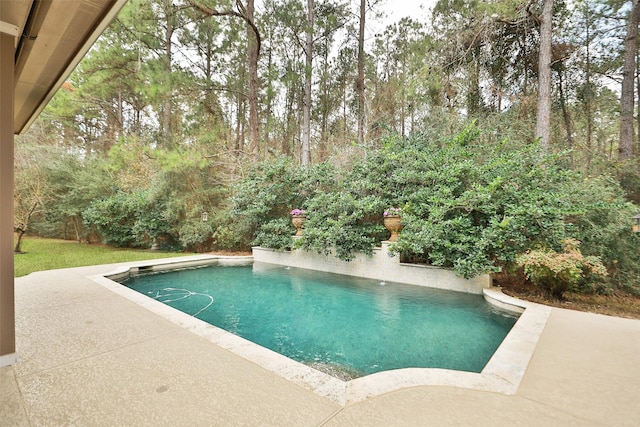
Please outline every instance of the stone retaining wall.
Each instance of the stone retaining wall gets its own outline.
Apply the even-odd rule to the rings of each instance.
[[[388,242],[382,242],[381,248],[375,248],[372,256],[358,254],[355,259],[349,262],[343,261],[332,255],[327,256],[302,250],[280,251],[258,247],[253,248],[254,262],[291,266],[307,269],[368,278],[383,281],[397,282],[476,294],[482,294],[484,289],[491,287],[491,279],[489,275],[484,275],[471,279],[465,279],[455,274],[453,270],[436,267],[412,264],[400,263],[399,257],[391,257],[388,252]]]

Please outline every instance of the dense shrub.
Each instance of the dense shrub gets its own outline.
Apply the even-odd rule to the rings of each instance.
[[[535,147],[513,149],[503,144],[484,146],[474,145],[479,130],[472,125],[447,143],[434,144],[421,138],[389,138],[383,148],[360,164],[354,166],[355,181],[353,186],[379,197],[388,205],[402,206],[404,228],[397,243],[391,250],[408,258],[429,264],[454,268],[460,274],[467,277],[498,270],[503,264],[514,260],[515,255],[542,242],[557,249],[566,232],[563,216],[573,212],[564,195],[564,183],[576,178],[565,169],[559,157],[544,155]]]
[[[613,178],[605,176],[584,178],[573,186],[573,190],[569,196],[573,204],[581,207],[581,213],[565,219],[572,224],[575,231],[574,237],[582,242],[581,249],[584,254],[598,256],[609,271],[609,276],[605,282],[599,281],[591,290],[602,293],[606,293],[613,289],[621,289],[635,293],[640,293],[640,252],[638,248],[640,237],[631,232],[632,222],[631,217],[638,212],[638,207],[625,201],[625,193]]]
[[[42,210],[35,218],[31,232],[46,237],[82,240],[90,240],[90,234],[82,221],[82,213],[93,200],[103,197],[113,192],[113,187],[105,170],[103,161],[93,158],[77,159],[74,155],[60,154],[52,158],[42,162],[46,183],[39,196]]]
[[[143,190],[132,193],[119,192],[112,196],[102,199],[93,201],[82,214],[85,223],[88,227],[96,229],[103,237],[104,243],[111,244],[118,247],[148,247],[155,241],[159,241],[165,248],[175,249],[176,240],[171,231],[170,226],[163,216],[162,206],[157,206],[157,200],[151,197],[148,191]]]
[[[308,200],[318,194],[333,188],[335,184],[334,168],[329,163],[321,163],[308,168],[297,166],[286,156],[280,156],[254,165],[245,178],[234,186],[227,222],[222,224],[215,232],[216,246],[221,248],[235,246],[244,250],[254,244],[259,244],[278,249],[290,248],[292,243],[291,235],[294,230],[292,225],[285,226],[291,210],[295,208],[304,208]],[[275,233],[281,237],[268,237],[269,233]],[[285,229],[292,233],[286,237]]]
[[[286,249],[291,249],[293,241],[292,239],[292,235],[295,229],[288,217],[280,217],[269,221],[259,227],[257,234],[253,242],[254,245],[271,248]]]
[[[567,290],[580,291],[578,287],[584,278],[584,273],[589,272],[594,276],[607,276],[607,270],[596,256],[584,256],[579,249],[580,242],[574,239],[565,239],[563,243],[563,252],[546,249],[536,249],[517,256],[516,261],[518,265],[522,266],[527,277],[535,284],[557,299],[561,299]]]
[[[242,213],[233,215],[229,210],[218,213],[216,223],[220,225],[213,231],[213,246],[217,249],[223,250],[242,251],[250,250],[255,236],[256,224],[252,221],[250,217],[242,215]]]
[[[211,251],[213,242],[213,226],[211,222],[198,219],[192,219],[183,224],[180,228],[180,237],[179,239],[183,247],[188,251],[200,253]]]
[[[370,196],[358,197],[345,188],[341,191],[337,191],[322,193],[311,199],[307,203],[308,216],[302,238],[296,242],[296,246],[321,253],[328,254],[335,250],[336,257],[349,261],[359,252],[371,255],[373,249],[380,240],[384,229],[381,224],[383,205],[378,197]]]
[[[564,239],[576,239],[582,242],[584,258],[598,257],[610,272],[606,280],[594,280],[588,268],[573,271],[571,287],[581,290],[607,291],[613,288],[640,290],[640,257],[637,250],[638,237],[632,233],[630,219],[634,209],[615,180],[603,176],[596,178],[585,177],[570,168],[570,157],[564,153],[545,153],[536,145],[521,146],[504,141],[493,141],[473,123],[454,138],[434,141],[418,136],[404,138],[390,135],[379,149],[369,152],[366,157],[351,164],[347,170],[335,170],[323,164],[311,169],[298,168],[282,158],[260,165],[238,188],[234,202],[234,211],[255,243],[283,249],[291,248],[292,242],[286,233],[295,233],[287,213],[293,208],[306,208],[307,220],[302,238],[295,241],[294,246],[323,253],[333,253],[339,258],[350,261],[356,252],[370,253],[376,244],[389,236],[382,226],[382,212],[392,206],[402,207],[403,229],[397,242],[391,246],[391,251],[406,260],[451,268],[465,278],[515,267],[517,255],[540,248],[562,255]]]

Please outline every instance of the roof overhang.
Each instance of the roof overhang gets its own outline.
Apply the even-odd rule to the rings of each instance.
[[[128,0],[0,0],[0,32],[16,36],[15,68],[14,133],[19,134],[25,132],[82,59],[93,44]]]

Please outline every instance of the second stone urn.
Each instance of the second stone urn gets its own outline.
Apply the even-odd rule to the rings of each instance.
[[[392,233],[388,241],[392,242],[396,241],[398,237],[398,233],[401,231],[402,227],[401,220],[401,216],[397,215],[384,215],[384,226]]]

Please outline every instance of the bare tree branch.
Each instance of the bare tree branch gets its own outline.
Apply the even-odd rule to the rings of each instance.
[[[260,55],[261,45],[261,38],[259,30],[255,24],[247,15],[246,9],[240,0],[236,0],[236,5],[240,11],[230,10],[232,9],[221,11],[204,6],[192,0],[188,0],[190,5],[208,17],[215,16],[235,16],[245,21],[251,28],[256,38],[258,56]]]

